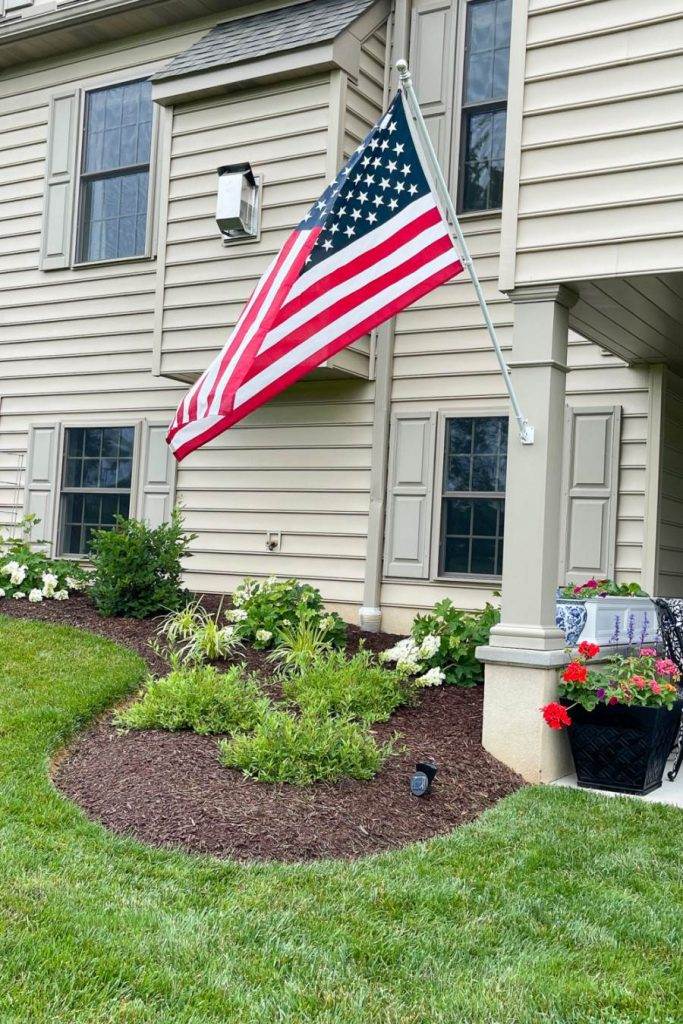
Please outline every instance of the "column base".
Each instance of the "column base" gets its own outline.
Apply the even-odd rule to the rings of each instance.
[[[539,651],[486,647],[477,649],[477,657],[485,663],[485,681],[482,744],[487,751],[532,783],[549,783],[572,772],[572,763],[567,736],[564,732],[553,731],[545,723],[540,712],[540,708],[557,697],[558,670],[569,660],[564,651]]]
[[[509,624],[500,622],[490,630],[490,645],[497,648],[541,651],[556,651],[563,650],[566,646],[565,634],[555,626],[538,626]]]

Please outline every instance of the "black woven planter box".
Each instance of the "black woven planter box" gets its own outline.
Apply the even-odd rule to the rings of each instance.
[[[681,716],[682,701],[677,701],[672,710],[661,708],[630,707],[622,704],[611,706],[600,704],[590,712],[579,705],[572,707],[570,714],[573,725],[567,728],[579,786],[625,793],[644,795],[660,786],[668,755],[674,742]]]

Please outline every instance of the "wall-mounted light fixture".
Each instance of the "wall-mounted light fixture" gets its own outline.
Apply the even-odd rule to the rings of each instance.
[[[218,168],[218,187],[216,221],[226,244],[237,241],[257,238],[259,233],[261,181],[255,176],[249,163],[245,163],[226,165]]]

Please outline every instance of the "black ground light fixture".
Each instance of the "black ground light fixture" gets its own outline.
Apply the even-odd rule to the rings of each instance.
[[[431,760],[417,762],[415,773],[411,776],[410,783],[410,791],[412,795],[420,797],[427,795],[437,772],[437,765]]]

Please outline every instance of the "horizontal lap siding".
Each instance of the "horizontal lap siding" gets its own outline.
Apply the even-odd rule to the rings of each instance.
[[[0,523],[11,524],[21,512],[29,424],[80,419],[95,422],[107,418],[134,423],[144,417],[168,419],[183,391],[176,383],[151,376],[156,265],[153,261],[40,272],[39,257],[50,93],[76,85],[91,85],[94,76],[146,75],[165,64],[172,55],[189,45],[206,29],[206,21],[196,27],[171,29],[63,57],[57,66],[46,63],[23,68],[0,80]]]
[[[399,315],[396,329],[392,407],[395,413],[429,411],[435,408],[464,415],[482,412],[506,414],[509,406],[497,362],[469,279],[465,273]],[[615,357],[603,355],[601,348],[572,333],[568,354],[567,401],[576,407],[622,405],[616,565],[618,580],[640,579],[644,530],[649,374],[646,368],[632,369]],[[493,586],[455,581],[385,580],[381,591],[387,629],[407,630],[416,610],[426,609],[445,596],[462,608],[477,608],[493,598]],[[500,227],[498,217],[465,218],[463,228],[476,265],[504,353],[509,357],[512,343],[513,306],[497,289]],[[437,491],[441,466],[434,467]]]
[[[184,461],[178,473],[178,494],[184,506],[188,527],[198,534],[188,565],[188,585],[199,590],[229,590],[245,575],[291,575],[319,586],[328,603],[352,618],[361,599],[365,565],[374,385],[367,381],[307,379],[299,383]],[[161,346],[162,370],[191,373],[205,366],[222,345],[265,266],[325,187],[330,133],[330,78],[326,75],[179,106],[174,113]],[[223,247],[215,224],[216,169],[220,164],[245,160],[264,178],[262,233],[259,242]],[[362,46],[360,82],[348,84],[345,139],[352,138],[362,121],[364,135],[381,110],[384,42],[383,29]],[[280,551],[266,551],[266,532],[281,531]]]
[[[660,480],[658,578],[658,592],[663,597],[683,597],[683,380],[666,373],[664,380],[664,395],[662,415],[662,451]]]
[[[654,0],[646,5],[632,0],[599,0],[583,3],[530,0],[528,18],[515,282],[582,279],[608,274],[666,271],[680,269],[680,242],[683,231],[683,12],[677,0]]]

